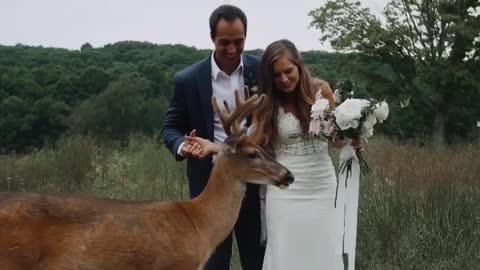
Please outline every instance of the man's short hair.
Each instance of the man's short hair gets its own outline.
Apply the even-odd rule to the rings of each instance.
[[[210,32],[211,38],[214,39],[216,35],[216,28],[219,22],[222,18],[228,22],[232,22],[236,20],[236,19],[240,19],[244,27],[245,36],[247,31],[247,20],[246,16],[243,11],[239,8],[235,6],[231,5],[221,5],[213,11],[209,18]]]

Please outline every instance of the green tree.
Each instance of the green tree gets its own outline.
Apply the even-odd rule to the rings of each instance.
[[[74,75],[63,76],[60,80],[59,79],[53,87],[53,94],[56,99],[64,101],[67,105],[73,106],[77,105],[83,98],[81,94],[80,87],[80,80],[78,76]]]
[[[70,108],[62,101],[58,101],[50,96],[46,96],[33,102],[28,112],[24,117],[23,123],[30,128],[26,131],[27,141],[34,141],[36,145],[42,146],[45,142],[55,141],[64,132],[67,127],[67,123],[66,119],[70,112]]]
[[[323,32],[322,41],[329,41],[334,48],[344,52],[356,52],[374,59],[389,66],[395,75],[388,93],[391,99],[401,101],[411,98],[411,103],[417,116],[421,118],[420,123],[428,126],[434,142],[443,143],[448,135],[464,135],[465,129],[458,128],[473,125],[472,115],[480,116],[478,105],[480,93],[480,85],[475,78],[479,77],[478,69],[480,53],[480,21],[478,8],[480,4],[479,0],[391,0],[385,8],[382,20],[371,13],[369,9],[362,7],[360,3],[346,0],[329,1],[323,6],[309,13],[313,20],[311,24]],[[471,117],[459,117],[460,113],[464,116],[469,115]]]
[[[35,80],[40,86],[45,87],[49,86],[56,83],[59,79],[63,77],[63,71],[64,73],[63,67],[62,67],[58,65],[47,65],[45,66],[40,66],[33,69],[32,72],[33,75]]]
[[[86,51],[90,49],[93,49],[93,47],[90,43],[86,42],[88,43],[84,43],[81,47],[80,49],[83,53],[83,51]]]
[[[21,137],[21,133],[29,128],[24,124],[23,119],[24,115],[28,112],[28,107],[25,101],[21,98],[17,96],[12,95],[4,99],[0,104],[0,115],[3,115],[0,118],[0,144],[1,148],[6,149],[14,148],[11,143],[19,144],[24,142]]]
[[[75,109],[70,118],[70,125],[74,132],[103,134],[112,138],[121,139],[133,131],[140,131],[153,132],[156,128],[160,128],[166,110],[167,104],[156,98],[149,98],[147,94],[152,92],[150,82],[137,73],[125,73],[115,80],[111,82],[103,92],[96,96],[84,101]]]
[[[44,97],[34,101],[30,99],[23,99],[17,96],[12,95],[0,102],[0,115],[3,115],[0,119],[0,142],[1,148],[5,150],[24,150],[31,146],[41,146],[46,142],[51,141],[55,141],[59,135],[63,133],[66,127],[66,123],[65,119],[69,112],[69,108],[62,102],[56,101],[49,96]]]
[[[91,66],[82,71],[80,75],[79,81],[81,94],[85,97],[88,97],[99,94],[109,83],[111,79],[111,75],[107,71],[102,68]]]

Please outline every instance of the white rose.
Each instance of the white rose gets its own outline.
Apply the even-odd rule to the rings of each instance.
[[[366,121],[365,120],[362,124],[361,133],[361,137],[366,139],[372,136],[373,136],[373,126],[370,122]]]
[[[376,106],[373,112],[375,116],[381,124],[386,118],[387,118],[389,113],[389,109],[388,104],[384,101],[382,102],[376,105]]]
[[[368,106],[370,102],[368,100],[356,99],[347,99],[341,104],[336,108],[335,112],[336,122],[340,129],[345,130],[351,128],[357,128],[359,125],[359,120],[362,116],[362,112],[364,108]]]
[[[365,119],[365,122],[368,122],[372,127],[377,123],[377,119],[375,115],[373,114],[368,115]]]
[[[342,98],[341,91],[338,89],[336,89],[333,94],[334,101],[336,104],[340,104],[342,102]]]

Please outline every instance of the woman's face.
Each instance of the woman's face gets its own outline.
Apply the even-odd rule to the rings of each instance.
[[[293,93],[297,87],[299,80],[299,73],[298,68],[287,56],[282,56],[273,63],[273,78],[276,88],[280,90],[285,93]]]

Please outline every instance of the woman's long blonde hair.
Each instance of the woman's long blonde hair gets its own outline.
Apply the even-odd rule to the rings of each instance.
[[[259,84],[259,89],[266,95],[266,99],[264,103],[255,113],[254,117],[257,126],[251,137],[254,142],[263,148],[272,155],[274,154],[274,147],[278,140],[278,115],[280,107],[282,103],[283,92],[275,87],[274,80],[273,66],[276,60],[282,57],[287,57],[291,62],[297,66],[299,74],[299,81],[294,93],[295,97],[296,116],[300,123],[304,136],[308,133],[311,106],[314,101],[314,91],[312,91],[312,86],[311,77],[307,69],[299,52],[293,43],[285,39],[272,42],[266,49],[262,57],[260,65]]]

